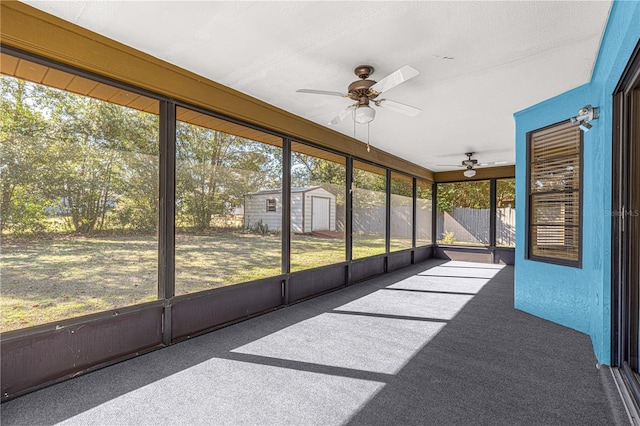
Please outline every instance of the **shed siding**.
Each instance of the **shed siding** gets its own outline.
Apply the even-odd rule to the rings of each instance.
[[[303,210],[304,206],[302,193],[292,193],[291,196],[291,231],[295,233],[304,233],[303,222]]]
[[[306,191],[295,192],[291,194],[291,231],[295,233],[308,233],[312,232],[312,224],[313,208],[312,197],[317,197],[328,198],[330,202],[329,220],[329,230],[336,231],[336,196],[322,188],[316,188]],[[250,228],[260,221],[267,225],[270,231],[280,231],[282,220],[282,193],[268,193],[266,194],[249,194],[245,195],[244,213],[244,228]],[[276,199],[276,212],[267,212],[267,199]]]
[[[267,225],[270,231],[281,231],[282,215],[282,196],[279,192],[274,194],[253,194],[245,196],[245,209],[244,224],[245,228],[250,228],[260,221]],[[276,212],[267,212],[267,199],[276,199]]]

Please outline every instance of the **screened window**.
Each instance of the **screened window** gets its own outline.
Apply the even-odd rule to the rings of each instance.
[[[346,261],[345,236],[346,208],[346,157],[300,143],[291,142],[291,234],[290,249],[291,271],[295,271],[338,263]]]
[[[352,223],[353,229],[352,258],[356,259],[385,253],[386,219],[386,170],[382,168],[358,161],[353,161],[353,196]]]
[[[177,110],[176,136],[175,243],[175,295],[206,290],[281,274],[281,208],[276,207],[282,203],[282,139],[266,133],[179,106]]]
[[[413,246],[413,178],[399,173],[391,172],[391,179],[390,216],[390,250],[393,251],[408,249]]]
[[[533,132],[528,134],[528,152],[529,156],[528,171],[528,199],[529,203],[528,218],[528,257],[532,259],[575,266],[579,266],[581,251],[580,219],[581,215],[581,166],[582,132],[579,127],[566,122]]]
[[[2,287],[0,302],[0,332],[37,325],[153,300],[157,298],[158,254],[159,104],[157,100],[109,85],[11,56],[2,53],[0,85],[0,230],[2,241],[0,268]]]
[[[490,242],[490,181],[469,181],[438,184],[437,189],[437,202],[438,206],[437,223],[437,243],[444,245],[455,245],[488,246]]]
[[[416,245],[419,246],[432,244],[432,217],[433,213],[432,208],[432,183],[418,179],[417,181],[416,214]]]
[[[515,247],[515,179],[497,179],[496,184],[496,246],[501,247]]]

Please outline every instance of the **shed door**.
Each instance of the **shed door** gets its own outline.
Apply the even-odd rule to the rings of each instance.
[[[312,231],[316,231],[329,230],[330,224],[330,199],[328,198],[312,196]]]

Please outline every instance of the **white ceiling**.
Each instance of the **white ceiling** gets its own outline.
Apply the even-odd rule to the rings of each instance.
[[[349,2],[139,1],[24,1],[30,5],[313,121],[353,137],[354,125],[349,117],[335,127],[327,124],[350,100],[336,97],[295,93],[301,88],[344,92],[349,83],[357,79],[353,72],[355,65],[366,64],[374,66],[373,80],[378,80],[406,64],[420,70],[420,75],[385,93],[385,97],[423,109],[417,117],[411,118],[380,108],[370,126],[370,141],[373,146],[435,171],[456,169],[438,164],[460,164],[465,152],[473,151],[480,162],[514,162],[514,128],[513,113],[589,81],[611,5],[611,1],[531,1],[496,2],[490,1]],[[356,139],[367,141],[367,125],[357,125]]]

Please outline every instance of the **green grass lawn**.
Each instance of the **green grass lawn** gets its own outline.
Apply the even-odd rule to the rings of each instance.
[[[131,237],[117,237],[69,238],[49,240],[9,242],[3,241],[0,259],[0,309],[0,332],[153,300],[157,297],[157,243],[154,237],[135,236]]]
[[[176,234],[176,241],[175,282],[176,295],[185,294],[244,282],[281,274],[281,236],[271,234],[261,235],[229,232],[208,235]]]
[[[3,241],[0,256],[0,332],[31,326],[149,301],[157,299],[158,252],[156,236],[154,235],[71,237],[39,240]],[[177,233],[176,238],[176,295],[185,294],[277,275],[281,272],[281,237],[277,235],[260,235],[237,232],[199,235]],[[345,243],[343,239],[318,237],[306,235],[293,235],[291,243],[291,270],[296,271],[343,262],[345,258]],[[384,239],[376,236],[355,236],[353,251],[354,259],[384,253]],[[407,241],[392,241],[392,250],[406,248]]]

